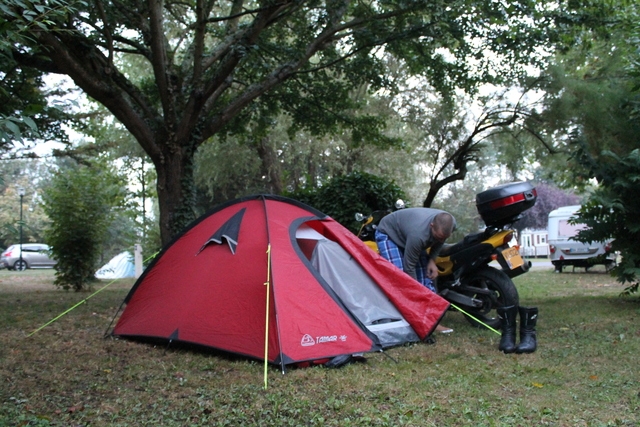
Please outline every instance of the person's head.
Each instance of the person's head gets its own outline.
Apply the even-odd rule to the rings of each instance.
[[[454,226],[454,221],[453,216],[445,212],[443,212],[436,215],[432,223],[430,224],[431,228],[431,233],[434,239],[439,242],[444,242],[452,234]]]

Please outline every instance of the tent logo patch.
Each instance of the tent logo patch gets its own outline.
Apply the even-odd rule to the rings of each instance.
[[[319,336],[314,339],[311,335],[305,334],[302,338],[301,342],[301,346],[312,346],[316,344],[328,343],[340,341],[346,341],[347,338],[346,335],[341,335],[339,338],[337,335],[325,336]]]
[[[338,340],[338,337],[335,335],[331,335],[333,336],[322,336],[317,338],[317,343],[325,343],[334,342]]]
[[[302,346],[311,346],[315,345],[315,340],[309,334],[305,334],[302,338],[301,343]]]

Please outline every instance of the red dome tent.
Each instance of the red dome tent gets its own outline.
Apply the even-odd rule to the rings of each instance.
[[[268,362],[285,365],[377,350],[404,342],[422,340],[431,333],[448,307],[447,302],[427,289],[372,251],[336,221],[316,210],[293,200],[277,196],[259,195],[234,200],[218,207],[195,222],[165,248],[137,281],[125,299],[126,306],[113,331],[113,335],[134,338],[153,338],[197,344],[261,360],[267,355]],[[268,350],[264,338],[268,336]]]

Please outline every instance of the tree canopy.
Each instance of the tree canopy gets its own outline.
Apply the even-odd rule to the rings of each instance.
[[[568,177],[573,184],[582,185],[598,182],[594,190],[580,210],[580,220],[591,228],[581,231],[579,239],[586,242],[613,239],[613,250],[620,251],[623,261],[611,272],[623,282],[636,282],[627,289],[637,291],[640,266],[640,252],[638,248],[638,218],[640,214],[636,193],[640,167],[638,150],[640,129],[638,105],[640,83],[638,42],[640,38],[640,5],[636,2],[619,1],[613,3],[616,7],[613,17],[598,26],[581,28],[573,46],[558,56],[543,87],[546,92],[545,108],[540,117],[556,138],[570,150],[568,162],[554,169],[557,177]]]
[[[65,2],[53,1],[47,5],[43,3],[33,10],[24,12],[22,25],[10,25],[10,20],[5,19],[7,14],[15,18],[15,14],[11,12],[12,2],[3,2],[1,8],[4,13],[0,17],[0,150],[8,150],[15,147],[15,142],[24,142],[34,138],[53,139],[64,143],[67,139],[67,134],[61,130],[61,123],[69,117],[56,106],[49,105],[47,97],[60,94],[58,90],[46,91],[43,77],[47,72],[36,68],[21,68],[13,55],[13,47],[29,41],[29,30],[34,26],[45,28],[44,22],[50,22],[51,19],[64,17],[66,13],[75,10]]]
[[[25,35],[12,45],[11,57],[21,68],[68,75],[89,97],[105,106],[127,129],[146,152],[156,168],[162,240],[166,242],[193,217],[193,158],[198,147],[214,135],[242,133],[250,122],[257,124],[252,131],[268,129],[276,116],[284,112],[292,118],[292,126],[322,134],[349,128],[355,141],[379,141],[385,118],[369,114],[343,114],[357,107],[348,92],[364,83],[372,93],[383,89],[394,93],[396,83],[385,76],[384,54],[403,59],[412,74],[421,74],[439,91],[446,92],[456,88],[471,89],[480,82],[512,80],[524,74],[524,67],[540,59],[539,47],[550,40],[548,30],[558,31],[563,23],[557,19],[559,8],[540,1],[526,0],[504,3],[481,0],[425,0],[372,2],[337,0],[315,1],[274,0],[213,2],[205,0],[140,2],[136,1],[84,2],[45,1],[5,0],[0,11],[3,34],[14,34],[19,30]],[[135,64],[141,72],[136,78],[128,73],[123,64]]]

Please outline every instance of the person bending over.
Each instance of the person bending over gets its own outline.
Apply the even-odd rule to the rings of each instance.
[[[432,291],[437,292],[433,282],[437,278],[438,272],[435,260],[446,239],[451,235],[456,226],[455,218],[448,212],[436,209],[426,208],[409,208],[396,211],[384,217],[380,222],[376,230],[375,237],[380,255],[385,258]],[[438,324],[437,330],[445,333],[453,331]],[[431,249],[427,255],[426,249]]]

